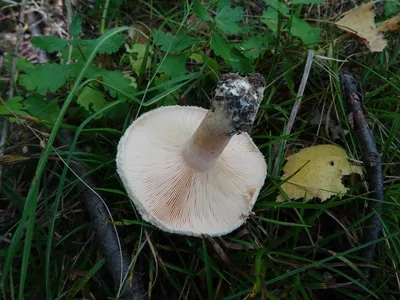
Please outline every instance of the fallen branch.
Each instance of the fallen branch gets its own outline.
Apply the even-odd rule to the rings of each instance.
[[[128,253],[120,242],[116,231],[114,225],[106,221],[111,217],[107,208],[98,194],[94,191],[95,183],[92,178],[87,176],[88,171],[84,165],[74,162],[70,164],[69,169],[75,173],[83,182],[79,186],[83,193],[83,197],[92,222],[94,231],[101,250],[106,259],[108,269],[113,279],[116,292],[117,294],[121,283],[121,279],[123,279],[122,298],[132,300],[146,299],[145,292],[141,276],[137,273],[131,279],[127,275],[129,271],[130,261],[130,257]],[[60,141],[64,144],[70,144],[72,141],[70,134],[65,130],[60,130]]]
[[[363,111],[363,94],[360,86],[352,75],[341,73],[340,77],[344,98],[346,101],[350,126],[354,129],[357,134],[362,152],[362,160],[367,172],[367,177],[370,194],[370,198],[374,200],[369,203],[369,209],[375,213],[369,219],[363,235],[363,243],[367,243],[378,239],[382,229],[382,225],[379,219],[382,213],[382,209],[384,196],[382,170],[380,156],[377,150],[373,134],[365,118]],[[375,251],[375,244],[364,248],[361,253],[361,257],[372,262]],[[363,269],[366,278],[370,278],[371,269],[367,267]]]

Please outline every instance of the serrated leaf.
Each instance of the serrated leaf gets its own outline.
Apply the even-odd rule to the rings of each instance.
[[[0,102],[0,115],[7,115],[12,114],[21,115],[25,115],[29,114],[24,110],[23,98],[19,96],[17,96],[7,100],[3,103],[4,102]]]
[[[88,71],[88,77],[93,78],[105,83],[104,88],[109,92],[112,97],[116,97],[118,93],[111,88],[114,88],[128,94],[133,94],[136,92],[136,88],[135,79],[132,77],[125,76],[125,74],[120,71],[112,70],[107,70],[101,67],[91,66]]]
[[[281,15],[286,16],[288,15],[289,11],[289,10],[285,3],[284,3],[279,0],[264,0],[264,1],[267,5],[280,12]],[[312,1],[314,0],[309,0]]]
[[[60,108],[55,100],[47,100],[42,96],[37,94],[33,94],[28,97],[24,102],[26,109],[30,115],[37,118],[41,120],[45,120],[53,123],[55,122],[60,112]]]
[[[251,72],[254,68],[251,60],[246,57],[242,55],[235,49],[226,43],[222,36],[218,32],[214,32],[211,39],[210,46],[213,50],[216,55],[221,56],[224,60],[232,69],[232,71],[238,72],[245,73]]]
[[[278,30],[279,12],[275,9],[271,7],[268,8],[268,9],[264,11],[264,12],[260,19],[262,23],[263,23],[270,29],[271,29],[274,34],[276,34]]]
[[[283,168],[284,174],[281,179],[287,179],[287,181],[281,185],[281,188],[290,199],[296,199],[303,198],[306,202],[316,197],[324,201],[338,193],[340,198],[349,190],[342,184],[342,176],[348,175],[356,173],[362,176],[362,172],[361,167],[351,165],[348,161],[346,153],[342,148],[332,145],[319,145],[306,148],[297,153],[286,158],[287,162]],[[286,199],[281,193],[276,200],[283,201]]]
[[[327,0],[292,0],[293,4],[321,4],[327,2]]]
[[[322,40],[321,37],[320,32],[321,34],[321,28],[315,27],[310,25],[305,21],[294,16],[293,15],[292,22],[290,33],[294,36],[299,37],[303,42],[305,45],[309,45],[312,46],[318,43]]]
[[[44,51],[51,53],[58,52],[62,50],[68,45],[69,41],[61,39],[55,36],[36,36],[31,39],[31,41],[34,46],[39,48]]]
[[[214,31],[211,38],[210,45],[216,55],[223,57],[226,60],[232,59],[230,48],[223,38],[220,34]]]
[[[160,30],[153,30],[152,33],[154,39],[154,43],[159,46],[162,51],[172,53],[178,53],[190,47],[194,44],[199,43],[201,40],[190,36],[185,33],[180,33],[175,36],[168,32],[167,34]]]
[[[83,90],[79,95],[77,101],[78,104],[80,105],[91,114],[96,112],[103,108],[106,102],[103,94],[92,86],[88,85]],[[101,114],[94,119],[98,119],[102,118],[102,114]]]
[[[235,48],[239,50],[241,54],[248,58],[252,59],[256,59],[264,54],[265,52],[268,48],[268,41],[266,36],[252,36],[247,40],[241,43],[237,44],[235,44]]]
[[[16,66],[18,71],[25,71],[29,69],[33,69],[34,67],[34,65],[28,60],[24,58],[17,58],[17,66]],[[3,67],[8,70],[11,68],[12,57],[12,53],[10,51],[4,58]]]
[[[161,65],[160,72],[164,73],[172,78],[174,78],[182,76],[186,74],[186,61],[189,55],[185,54],[180,54],[176,55],[172,54],[168,54],[165,58],[163,64]]]
[[[17,70],[21,71],[25,71],[24,72],[30,69],[34,69],[34,65],[28,60],[22,58],[18,58],[17,63]]]
[[[242,30],[238,22],[242,21],[244,14],[242,7],[230,8],[230,1],[222,0],[219,4],[217,8],[216,15],[215,19],[217,28],[223,32],[227,34],[239,34]]]
[[[48,91],[52,92],[56,92],[59,88],[66,84],[67,80],[71,77],[75,77],[78,73],[82,66],[82,64],[77,64],[64,65],[56,64],[46,64],[36,65],[35,69],[30,69],[26,70],[26,74],[20,75],[19,83],[29,91],[37,90],[39,94],[43,95],[47,93]]]
[[[77,37],[82,31],[82,19],[78,16],[73,16],[72,19],[70,26],[70,31],[73,36],[73,37]]]
[[[211,21],[212,19],[211,17],[206,10],[202,5],[199,0],[194,0],[194,11],[197,16],[200,20],[207,21]]]
[[[106,40],[106,42],[99,47],[98,52],[100,54],[110,54],[118,51],[125,41],[125,35],[123,34],[117,34]],[[91,52],[92,52],[98,43],[101,38],[100,36],[99,38],[98,38],[94,40],[76,40],[77,42],[86,45],[88,49],[87,49],[86,53]]]

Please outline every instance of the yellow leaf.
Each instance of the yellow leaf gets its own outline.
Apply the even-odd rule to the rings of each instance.
[[[387,20],[377,27],[380,32],[392,31],[395,31],[400,29],[400,14],[399,14]]]
[[[287,163],[283,168],[284,174],[281,178],[282,180],[291,177],[288,181],[282,184],[281,188],[290,199],[295,199],[304,198],[304,201],[308,201],[316,197],[324,201],[334,195],[339,193],[340,198],[349,190],[342,183],[342,176],[348,175],[355,173],[362,175],[362,167],[351,165],[348,161],[346,153],[342,148],[332,145],[319,145],[306,148],[293,155],[287,157]],[[280,194],[276,200],[280,202],[286,199],[284,195]]]
[[[335,23],[339,28],[343,30],[353,34],[359,37],[361,41],[365,43],[371,52],[382,52],[387,45],[387,42],[384,38],[382,34],[377,28],[374,20],[375,14],[372,2],[355,8],[348,11],[342,19]]]

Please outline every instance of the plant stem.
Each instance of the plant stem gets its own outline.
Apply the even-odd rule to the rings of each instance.
[[[105,23],[107,15],[109,5],[110,1],[111,0],[106,0],[104,6],[102,16],[100,29],[100,33],[103,34],[104,34],[105,27]]]

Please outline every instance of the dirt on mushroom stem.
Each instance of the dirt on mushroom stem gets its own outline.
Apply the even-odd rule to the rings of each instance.
[[[249,130],[253,124],[260,104],[262,100],[265,87],[265,79],[261,74],[253,73],[246,77],[242,77],[234,73],[229,73],[222,76],[215,91],[214,99],[208,112],[198,128],[187,142],[183,148],[183,155],[185,160],[189,166],[199,171],[206,171],[210,169],[228,144],[233,135],[242,133]]]

